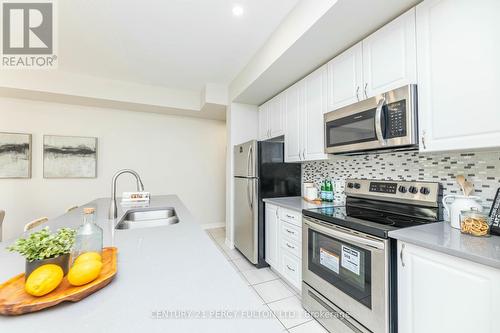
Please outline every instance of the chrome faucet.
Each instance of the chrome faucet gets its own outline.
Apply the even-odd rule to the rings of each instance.
[[[133,170],[129,169],[124,169],[115,173],[112,179],[111,202],[110,201],[109,216],[108,214],[109,219],[116,219],[117,217],[116,191],[116,186],[117,178],[121,175],[125,173],[127,173],[131,174],[136,178],[137,184],[137,191],[144,191],[144,186],[138,173]]]

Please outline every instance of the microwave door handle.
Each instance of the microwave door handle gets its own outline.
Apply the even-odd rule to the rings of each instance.
[[[382,98],[378,103],[376,110],[375,117],[375,124],[376,136],[379,142],[384,147],[387,143],[382,130],[382,113],[383,107],[385,103],[385,97],[382,97]]]

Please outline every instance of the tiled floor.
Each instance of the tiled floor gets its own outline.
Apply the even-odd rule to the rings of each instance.
[[[275,317],[283,326],[283,332],[296,333],[328,333],[321,325],[311,318],[309,314],[301,307],[300,296],[269,268],[256,269],[247,259],[243,257],[239,251],[228,248],[225,242],[225,228],[208,229],[207,232],[218,248],[232,265],[241,278],[246,282],[256,295],[273,313]]]

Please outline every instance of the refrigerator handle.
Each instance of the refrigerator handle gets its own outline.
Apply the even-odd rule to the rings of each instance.
[[[250,173],[250,169],[253,163],[253,148],[251,145],[248,151],[247,160],[247,176],[254,176],[254,175]]]
[[[252,212],[252,217],[253,215],[253,187],[251,191],[250,189],[250,182],[252,182],[252,188],[253,186],[253,181],[249,179],[247,179],[247,199],[249,206],[250,207]]]

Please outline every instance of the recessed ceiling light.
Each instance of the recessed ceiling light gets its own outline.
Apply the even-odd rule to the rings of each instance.
[[[244,10],[242,6],[238,5],[234,5],[232,9],[232,12],[234,16],[242,16],[244,12]]]

